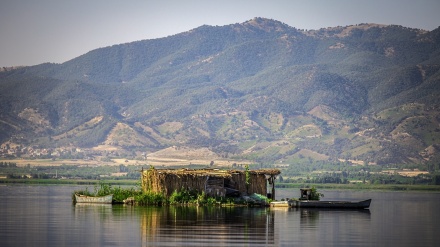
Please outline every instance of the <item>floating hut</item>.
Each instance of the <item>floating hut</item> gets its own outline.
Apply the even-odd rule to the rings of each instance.
[[[222,197],[248,195],[255,193],[263,195],[268,195],[269,198],[275,198],[275,177],[280,174],[280,170],[276,169],[244,170],[230,170],[208,169],[157,169],[153,168],[141,171],[142,177],[142,188],[144,192],[148,192],[161,193],[169,197],[175,191],[187,190],[199,193],[203,192],[209,196],[218,196]],[[268,182],[272,187],[271,193],[267,193],[267,186]]]

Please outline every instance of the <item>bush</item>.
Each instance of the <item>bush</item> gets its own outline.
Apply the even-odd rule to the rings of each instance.
[[[75,194],[79,194],[89,196],[103,196],[111,194],[113,194],[113,203],[123,203],[123,201],[129,197],[134,197],[139,195],[143,193],[142,192],[133,188],[125,189],[118,187],[113,188],[110,184],[106,184],[100,181],[98,184],[95,184],[93,193],[89,191],[87,186],[85,190],[81,190],[75,191],[72,194],[72,198],[75,203]]]
[[[177,190],[172,193],[169,199],[170,204],[188,203],[192,203],[196,202],[198,197],[196,193],[185,189],[181,189],[183,190],[177,191]]]
[[[317,192],[317,189],[313,186],[311,189],[311,200],[320,200],[321,197],[324,197],[324,194]]]
[[[135,196],[134,195],[135,202],[139,205],[159,205],[166,204],[167,200],[166,199],[162,194],[156,193],[140,193]]]

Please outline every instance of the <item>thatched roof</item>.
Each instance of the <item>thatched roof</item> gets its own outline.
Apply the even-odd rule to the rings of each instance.
[[[167,174],[197,176],[203,176],[224,177],[231,177],[233,173],[234,174],[241,173],[245,173],[245,170],[231,170],[209,169],[191,169],[184,168],[180,169],[156,169],[156,172],[160,174]],[[258,170],[249,170],[250,175],[251,174],[266,175],[273,175],[273,176],[281,174],[280,170],[276,169],[260,169]]]

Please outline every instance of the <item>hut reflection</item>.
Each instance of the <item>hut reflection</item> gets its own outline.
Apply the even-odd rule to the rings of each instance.
[[[172,207],[147,207],[142,213],[141,229],[142,241],[144,246],[150,246],[156,243],[165,244],[173,244],[176,246],[188,244],[195,245],[206,245],[210,244],[219,245],[227,245],[241,243],[246,243],[259,245],[274,244],[274,219],[273,214],[270,214],[267,208],[210,207],[179,206]]]

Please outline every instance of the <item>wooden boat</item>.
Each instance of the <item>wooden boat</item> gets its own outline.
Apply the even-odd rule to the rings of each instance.
[[[369,208],[371,202],[371,198],[367,200],[359,201],[327,201],[305,200],[299,200],[279,201],[275,201],[270,203],[270,207],[280,207],[303,208],[327,208],[350,209],[362,209]]]
[[[98,197],[93,196],[89,196],[77,194],[75,194],[76,203],[87,203],[106,204],[111,204],[113,195],[112,194],[104,196],[96,196]]]
[[[271,207],[280,207],[303,208],[326,208],[335,209],[333,208],[342,209],[364,209],[369,208],[372,200],[370,199],[365,200],[361,201],[329,201],[311,200],[313,197],[313,193],[312,189],[307,188],[305,189],[300,189],[301,193],[301,197],[298,199],[292,199],[285,201],[279,201],[281,202],[276,201],[270,203]]]
[[[371,202],[371,198],[367,200],[359,201],[326,201],[304,200],[291,200],[287,201],[289,206],[289,207],[300,208],[328,208],[349,209],[362,209],[369,208]]]

